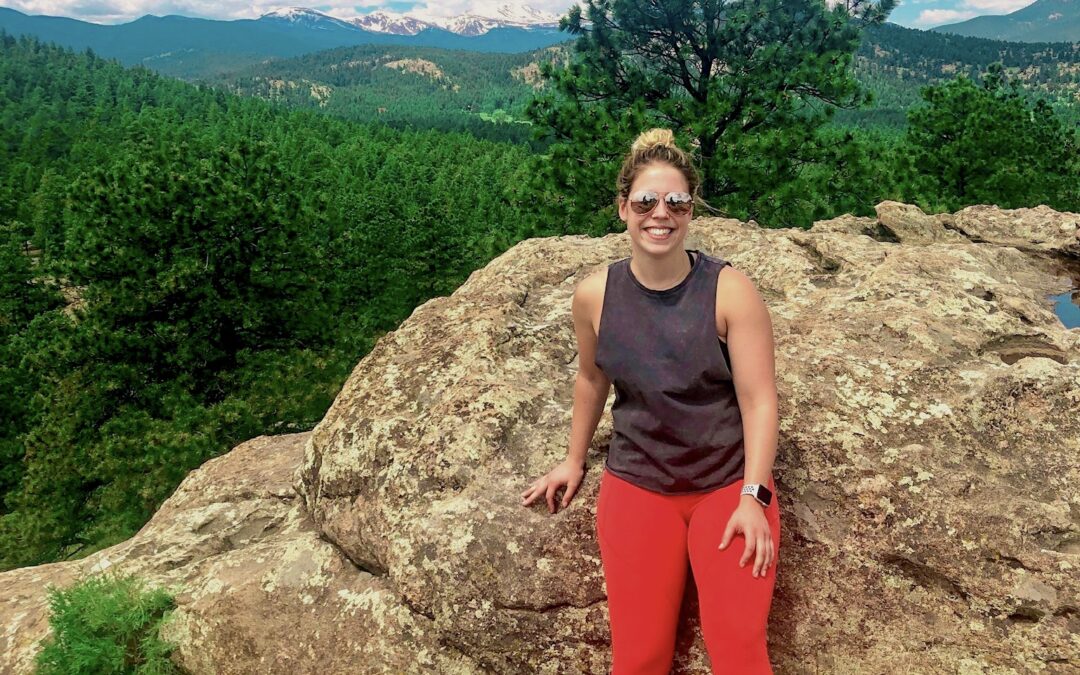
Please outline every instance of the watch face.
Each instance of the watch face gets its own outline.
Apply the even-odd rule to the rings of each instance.
[[[764,485],[760,485],[757,490],[758,490],[757,496],[760,501],[767,505],[771,503],[772,494],[770,490],[766,487]]]

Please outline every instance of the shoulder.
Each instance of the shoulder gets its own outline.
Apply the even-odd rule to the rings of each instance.
[[[755,284],[746,274],[729,263],[725,263],[718,273],[718,287],[730,295],[726,297],[735,297],[742,296],[748,293],[756,293],[757,291]]]
[[[740,270],[732,265],[728,260],[703,251],[702,256],[712,262],[717,271],[718,299],[723,298],[730,300],[734,298],[744,296],[748,293],[756,294],[757,290],[752,280]]]
[[[726,264],[720,272],[717,282],[717,304],[716,309],[718,325],[722,324],[726,330],[734,323],[746,322],[756,324],[770,321],[768,309],[764,299],[752,279],[740,270]]]
[[[726,336],[730,325],[748,317],[760,317],[763,313],[767,314],[765,302],[752,279],[740,270],[721,258],[711,257],[713,261],[719,263],[715,309],[717,328],[720,335]]]
[[[573,295],[573,304],[575,312],[582,311],[588,313],[599,305],[603,298],[609,268],[605,266],[600,269],[594,271],[578,282]]]
[[[571,305],[573,320],[583,328],[591,325],[594,335],[599,334],[600,316],[604,306],[604,293],[607,286],[607,278],[609,266],[605,266],[586,275],[573,290],[573,299]]]

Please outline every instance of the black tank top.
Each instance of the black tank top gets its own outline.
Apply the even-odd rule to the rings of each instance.
[[[613,436],[607,453],[606,468],[621,478],[646,489],[667,494],[700,492],[726,486],[743,477],[744,463],[742,421],[736,397],[727,347],[717,334],[715,320],[716,294],[719,271],[730,262],[695,250],[689,274],[676,286],[663,290],[648,289],[632,275],[629,257],[609,264],[597,343],[595,363],[614,384],[616,396],[612,410]]]

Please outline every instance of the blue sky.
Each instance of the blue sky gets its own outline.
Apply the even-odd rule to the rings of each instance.
[[[172,14],[221,19],[257,18],[261,14],[289,5],[275,0],[248,0],[241,2],[234,0],[0,0],[0,6],[12,8],[28,14],[39,14],[70,17],[97,23],[123,23],[147,14],[161,15]],[[298,1],[296,5],[314,8],[336,17],[348,19],[380,9],[396,12],[411,13],[422,18],[448,17],[466,13],[492,14],[495,8],[504,4],[529,5],[541,11],[563,14],[575,2],[571,0],[441,0],[435,2],[415,2],[411,0],[318,0],[318,4],[306,5]],[[902,0],[888,20],[909,27],[924,28],[961,21],[979,15],[1009,13],[1029,4],[1034,0]]]
[[[1032,3],[1035,0],[903,0],[891,14],[889,20],[900,25],[917,28],[925,28],[962,21],[976,16],[1008,14]]]

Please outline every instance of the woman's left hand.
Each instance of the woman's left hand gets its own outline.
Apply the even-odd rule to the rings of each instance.
[[[744,567],[749,559],[756,554],[753,572],[753,577],[764,576],[768,567],[774,560],[774,549],[769,525],[762,506],[755,501],[749,501],[753,498],[740,496],[740,503],[729,519],[719,547],[723,551],[730,543],[735,533],[740,532],[745,536],[746,545],[738,566]]]

